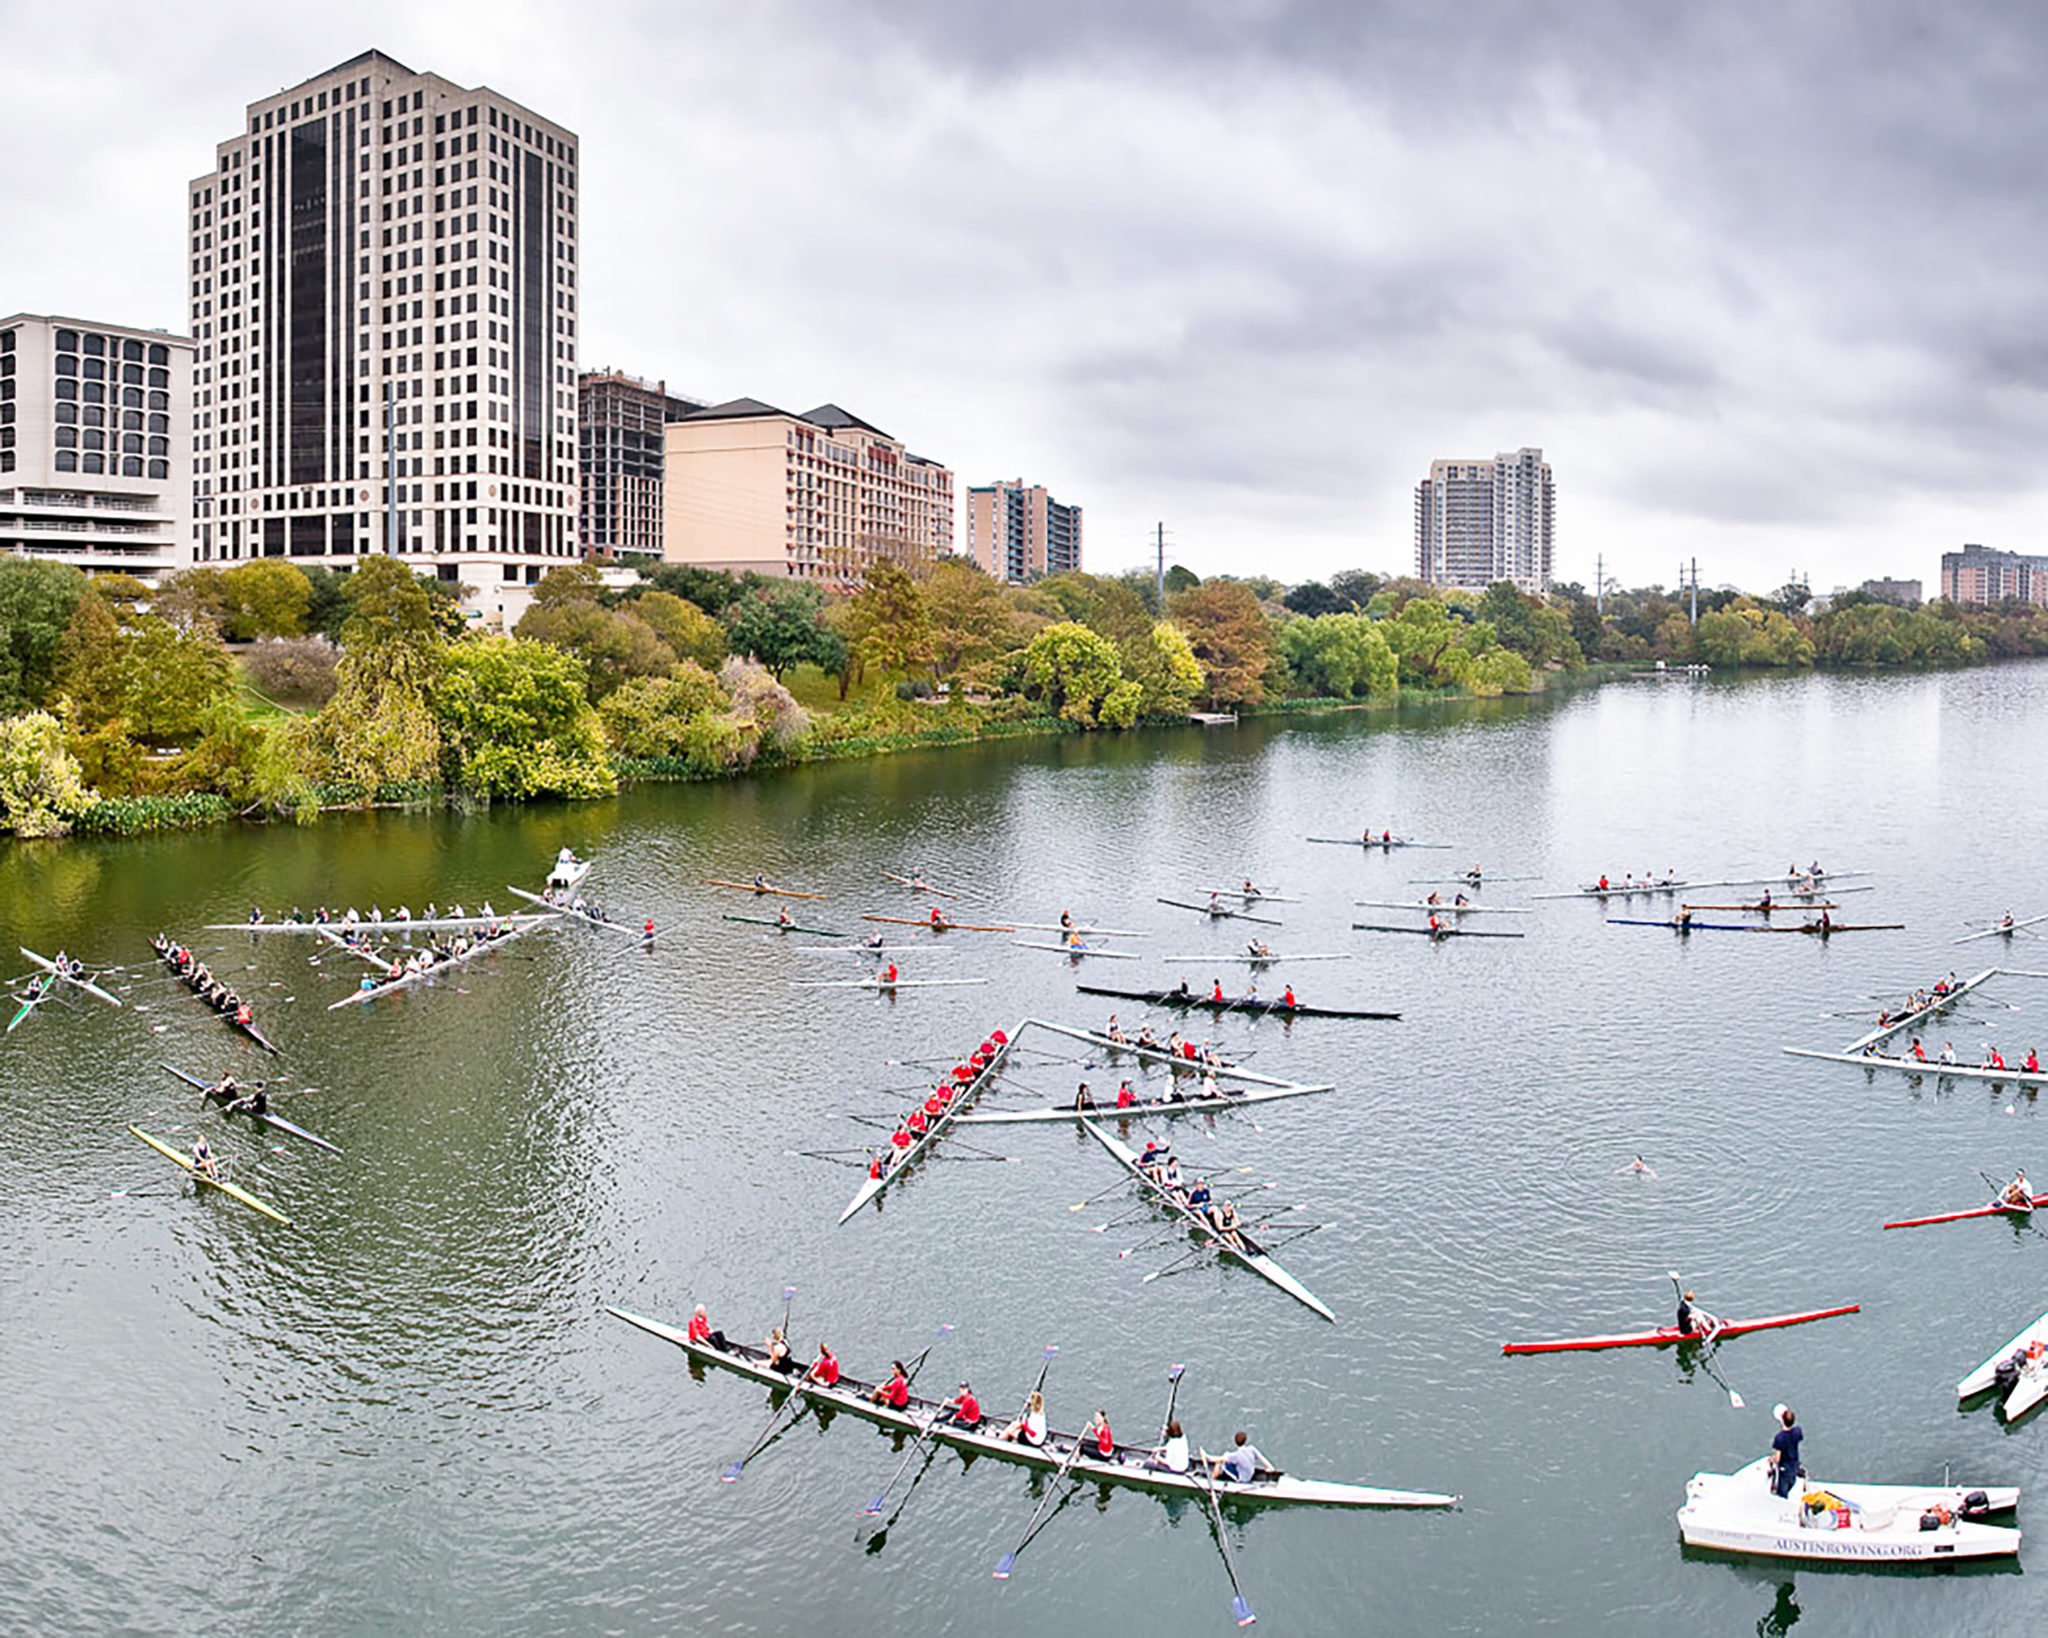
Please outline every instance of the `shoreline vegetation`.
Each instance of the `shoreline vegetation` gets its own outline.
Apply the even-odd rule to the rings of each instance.
[[[1536,598],[1504,583],[1471,593],[1353,571],[1290,586],[1265,578],[1067,574],[1009,587],[958,561],[873,564],[856,592],[658,564],[620,588],[587,563],[553,570],[512,634],[484,634],[464,622],[454,588],[418,577],[391,558],[367,557],[348,575],[274,559],[188,570],[157,586],[20,558],[0,560],[0,826],[16,838],[131,835],[245,819],[315,823],[324,812],[604,797],[633,782],[720,780],[755,771],[1028,736],[1187,724],[1193,711],[1235,712],[1248,719],[1534,694],[1668,664],[1717,670],[1953,666],[2048,654],[2048,611],[2022,604],[1897,606],[1849,593],[1814,615],[1800,586],[1761,598],[1725,591],[1701,595],[1698,618],[1657,587],[1594,599],[1575,585]]]

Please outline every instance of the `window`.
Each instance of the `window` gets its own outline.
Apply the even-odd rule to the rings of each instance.
[[[78,471],[78,457],[75,453],[60,451],[54,457],[55,469],[60,472],[74,473]]]
[[[144,463],[139,457],[124,457],[121,463],[121,476],[140,479],[143,475]]]
[[[79,332],[67,329],[58,329],[56,337],[56,348],[59,353],[76,353],[79,347]],[[96,343],[100,338],[94,337],[93,339]],[[99,350],[96,346],[95,351]]]
[[[148,462],[147,477],[153,480],[162,481],[169,479],[169,465],[168,460],[154,459]]]

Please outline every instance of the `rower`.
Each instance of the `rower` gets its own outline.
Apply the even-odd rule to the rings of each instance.
[[[1215,890],[1210,890],[1208,909],[1212,916],[1223,914],[1224,908],[1221,904],[1219,893]]]
[[[1147,1177],[1156,1182],[1163,1164],[1170,1158],[1170,1146],[1161,1145],[1156,1139],[1148,1138],[1144,1150],[1138,1160],[1139,1170]]]
[[[1242,883],[1241,890],[1241,895],[1248,899],[1260,897],[1260,892],[1249,878],[1245,878]]]
[[[1183,1189],[1183,1181],[1177,1158],[1169,1154],[1159,1172],[1159,1182],[1167,1191],[1178,1194]]]
[[[1113,1043],[1124,1044],[1126,1040],[1126,1036],[1122,1030],[1117,1015],[1113,1014],[1109,1018],[1105,1032],[1105,1038]]]
[[[2037,1051],[2030,1047],[2020,1066],[2023,1072],[2031,1074],[2039,1073],[2040,1067]]]
[[[883,987],[893,988],[898,981],[899,975],[898,969],[894,961],[888,961],[879,976],[879,984]]]
[[[1754,908],[1767,914],[1773,907],[1773,899],[1770,891],[1767,887],[1762,890],[1758,903]]]
[[[752,889],[759,894],[769,891],[769,885],[764,875],[757,871],[752,878]]]
[[[1290,983],[1284,987],[1283,995],[1278,1005],[1282,1008],[1291,1010],[1297,1007],[1298,1003]]]
[[[1188,1473],[1190,1463],[1190,1452],[1188,1442],[1178,1420],[1169,1420],[1166,1427],[1164,1441],[1153,1448],[1144,1465],[1150,1469],[1180,1474]]]
[[[1114,1460],[1116,1451],[1115,1444],[1105,1410],[1099,1407],[1084,1427],[1081,1438],[1093,1444],[1096,1454],[1104,1461]]]
[[[202,1133],[196,1138],[193,1151],[193,1164],[196,1173],[210,1180],[218,1180],[218,1167],[206,1138]]]
[[[1440,935],[1447,930],[1438,915],[1433,912],[1427,917],[1427,930],[1432,936]]]
[[[898,1361],[892,1363],[892,1373],[885,1382],[872,1389],[867,1396],[871,1403],[885,1404],[898,1411],[906,1409],[910,1398],[908,1375],[902,1362]]]
[[[642,932],[643,940],[650,944],[654,941],[656,934],[656,922],[650,917],[644,921]]]
[[[2006,1185],[2000,1198],[2000,1204],[2031,1209],[2035,1203],[2034,1194],[2023,1168],[2016,1172],[2013,1181]]]
[[[1119,1109],[1130,1109],[1138,1102],[1129,1080],[1125,1079],[1120,1084],[1115,1107]]]
[[[1461,890],[1455,894],[1453,904],[1458,907],[1467,907],[1473,902],[1466,893]]]
[[[873,951],[881,951],[885,948],[884,935],[877,932],[863,942],[862,948]]]
[[[1722,1327],[1722,1322],[1704,1310],[1695,1306],[1695,1293],[1688,1288],[1681,1296],[1675,1320],[1675,1328],[1680,1337],[1711,1341]]]
[[[1682,932],[1690,932],[1693,912],[1690,906],[1681,906],[1673,916],[1671,925],[1676,930]]]
[[[956,1395],[944,1402],[940,1409],[939,1420],[949,1425],[970,1431],[978,1429],[982,1420],[982,1409],[968,1382],[964,1380],[959,1383]]]
[[[2012,910],[2008,908],[2005,912],[1998,925],[2001,931],[2012,931],[2015,926],[2015,919]]]
[[[836,1356],[822,1339],[818,1344],[817,1358],[806,1371],[802,1380],[806,1383],[813,1383],[825,1387],[833,1387],[839,1382],[841,1372]]]
[[[1999,1051],[1987,1042],[1985,1046],[1986,1057],[1982,1067],[1988,1069],[2003,1070],[2007,1067]]]
[[[1079,1084],[1073,1107],[1078,1112],[1092,1111],[1097,1107],[1087,1083],[1083,1082]]]
[[[1231,1450],[1222,1458],[1209,1458],[1209,1475],[1212,1482],[1224,1479],[1239,1485],[1250,1484],[1260,1471],[1270,1466],[1255,1446],[1251,1445],[1245,1432],[1241,1430],[1235,1433]]]
[[[792,928],[795,924],[786,906],[778,907],[776,922],[777,928],[786,929]]]
[[[1183,976],[1178,981],[1175,987],[1169,994],[1169,1000],[1187,1000],[1192,996],[1187,979]]]
[[[1074,926],[1071,911],[1063,909],[1060,913],[1059,920],[1059,927],[1063,930],[1072,930]]]
[[[1256,959],[1269,959],[1273,957],[1273,953],[1269,945],[1259,939],[1254,939],[1249,942],[1247,947],[1249,955]]]
[[[1609,890],[1609,878],[1603,872],[1596,885],[1595,891],[1604,893]]]
[[[1022,1414],[997,1434],[999,1440],[1043,1447],[1048,1439],[1048,1425],[1043,1394],[1035,1388],[1029,1396]]]
[[[1210,999],[1214,1002],[1219,1003],[1225,1002],[1226,998],[1219,978],[1214,982]]]
[[[1148,1024],[1142,1024],[1135,1045],[1142,1049],[1156,1051],[1160,1050],[1160,1043]]]
[[[699,1304],[695,1308],[689,1320],[686,1335],[692,1344],[713,1346],[722,1350],[730,1346],[722,1331],[711,1328],[705,1305]]]
[[[1205,1179],[1197,1178],[1188,1189],[1186,1195],[1186,1203],[1192,1208],[1198,1211],[1205,1211],[1212,1201],[1212,1193]]]
[[[1788,1497],[1796,1484],[1801,1470],[1800,1460],[1803,1431],[1798,1427],[1794,1411],[1781,1403],[1773,1408],[1778,1427],[1772,1438],[1772,1450],[1768,1469],[1774,1494],[1781,1499]]]
[[[260,906],[252,906],[248,918],[249,925],[257,925],[263,922],[263,912]]]
[[[1926,1054],[1920,1038],[1916,1036],[1911,1039],[1909,1050],[1911,1055],[1916,1061],[1925,1063],[1926,1059]]]
[[[934,905],[930,911],[929,924],[935,929],[943,929],[947,924],[941,907]]]
[[[1235,1204],[1228,1199],[1211,1209],[1208,1215],[1218,1237],[1236,1251],[1246,1253],[1248,1249],[1241,1235],[1241,1220]]]

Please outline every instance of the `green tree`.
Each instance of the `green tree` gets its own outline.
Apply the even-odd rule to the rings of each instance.
[[[770,584],[761,577],[752,575],[744,577],[684,564],[662,564],[642,571],[643,581],[654,588],[685,600],[711,616],[723,620],[752,584]]]
[[[1453,620],[1447,605],[1433,597],[1410,597],[1393,616],[1378,621],[1378,630],[1397,657],[1401,682],[1424,688],[1442,688],[1463,682],[1471,653],[1460,641],[1464,628],[1462,622]],[[1373,602],[1395,595],[1383,590]]]
[[[1214,580],[1194,586],[1172,598],[1170,605],[1173,621],[1183,632],[1204,672],[1209,699],[1220,705],[1256,705],[1264,698],[1266,677],[1277,659],[1273,625],[1252,590],[1241,582]]]
[[[1378,625],[1359,613],[1345,612],[1287,621],[1278,631],[1278,644],[1297,686],[1307,695],[1337,698],[1389,697],[1398,690],[1399,662]]]
[[[939,562],[929,569],[920,585],[932,631],[937,673],[943,677],[986,664],[1022,648],[1031,635],[1030,620],[1014,609],[1001,583],[971,565],[955,560]]]
[[[57,719],[44,711],[0,719],[0,814],[16,836],[25,838],[63,835],[72,821],[90,809],[97,801],[85,784],[79,764],[66,747],[64,732]]]
[[[1508,648],[1495,646],[1471,658],[1465,670],[1464,683],[1471,693],[1478,697],[1495,697],[1504,693],[1529,693],[1534,686],[1529,662],[1520,654]]]
[[[599,717],[588,701],[583,665],[576,658],[546,644],[487,638],[451,646],[431,695],[448,779],[459,788],[476,794],[524,799],[540,795],[587,798],[610,793],[616,786]]]
[[[221,577],[228,600],[228,612],[221,634],[233,641],[247,641],[262,637],[292,637],[304,634],[312,601],[312,586],[306,575],[294,565],[278,559],[259,559],[226,569]]]
[[[307,632],[338,643],[342,626],[350,611],[347,592],[350,577],[321,566],[309,566],[299,571],[308,579],[309,603],[305,619]]]
[[[59,645],[86,590],[87,576],[71,566],[8,556],[0,557],[0,714],[18,714],[43,705],[51,695],[57,667]]]
[[[515,628],[517,636],[526,641],[550,644],[583,662],[592,704],[605,697],[630,677],[664,675],[679,658],[640,615],[624,610],[606,610],[594,602],[559,598],[549,603],[534,602]]]
[[[679,659],[692,661],[709,672],[721,663],[730,650],[724,625],[694,603],[667,591],[649,590],[643,592],[629,604],[630,611],[644,620]]]
[[[367,801],[386,785],[417,785],[434,780],[442,755],[438,726],[428,699],[448,647],[435,595],[397,559],[375,556],[364,559],[351,576],[347,591],[350,613],[342,625],[343,656],[337,667],[337,691],[319,715],[328,761],[335,778],[359,788]]]
[[[597,604],[604,593],[603,575],[595,565],[580,561],[551,569],[535,586],[531,607],[545,609],[580,603]]]
[[[757,660],[778,680],[794,666],[808,662],[828,671],[836,671],[844,657],[844,642],[821,625],[826,603],[824,591],[806,582],[767,583],[745,593],[734,609],[728,626],[732,654]]]
[[[705,724],[726,710],[731,701],[715,677],[693,662],[684,660],[668,676],[631,678],[597,707],[611,745],[622,755],[638,759],[689,756],[708,745]]]
[[[1177,562],[1166,569],[1163,578],[1165,591],[1169,599],[1191,590],[1201,584],[1200,577]]]
[[[1058,622],[1043,629],[1024,650],[1023,675],[1028,695],[1042,700],[1056,714],[1083,727],[1094,727],[1105,698],[1123,681],[1116,648],[1109,640],[1077,622]]]
[[[910,574],[894,562],[878,561],[868,568],[862,588],[848,603],[845,636],[862,667],[871,667],[886,678],[930,667],[938,652],[929,615],[922,594]]]
[[[234,666],[218,634],[203,625],[182,632],[162,619],[146,615],[123,635],[119,674],[122,698],[119,714],[130,736],[141,743],[158,746],[188,745],[203,733],[215,709],[229,704],[234,688]]]

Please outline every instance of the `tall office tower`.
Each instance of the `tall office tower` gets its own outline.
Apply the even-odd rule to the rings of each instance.
[[[665,425],[706,407],[703,402],[669,394],[664,382],[648,382],[616,370],[582,373],[578,383],[578,438],[580,483],[579,538],[584,551],[614,554],[661,556]]]
[[[1551,583],[1555,493],[1552,473],[1539,448],[1526,448],[1488,460],[1438,460],[1431,464],[1430,475],[1415,491],[1415,529],[1418,577],[1434,585],[1479,589],[1503,579],[1532,594],[1547,594]]]
[[[1053,501],[1044,486],[1027,486],[1019,479],[972,487],[967,492],[965,556],[976,566],[999,579],[1019,583],[1082,568],[1082,509]]]
[[[192,469],[190,436],[194,343],[180,335],[68,318],[19,314],[0,320],[0,551],[152,580],[188,564]]]
[[[465,607],[491,625],[518,618],[531,583],[576,553],[577,138],[489,89],[466,89],[372,51],[249,106],[245,131],[218,145],[214,170],[190,183],[190,325],[197,345],[194,416],[195,558],[210,563],[269,556],[342,570],[365,552],[394,552],[418,571],[466,586]]]

